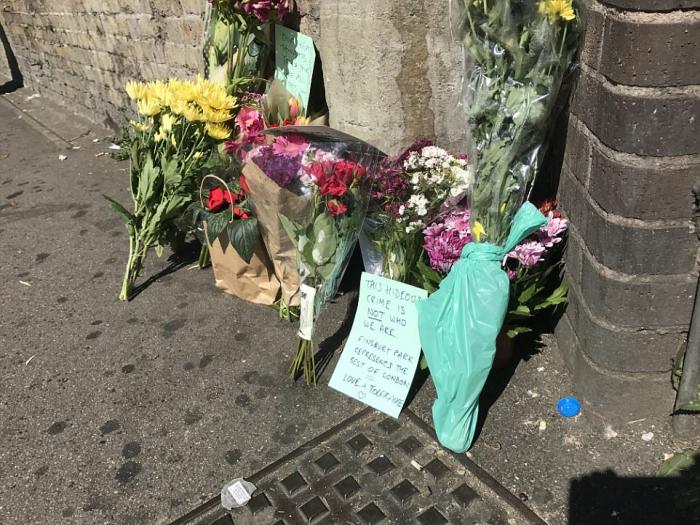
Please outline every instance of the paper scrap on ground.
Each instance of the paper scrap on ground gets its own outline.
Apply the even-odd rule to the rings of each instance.
[[[356,315],[350,335],[328,386],[333,388],[393,417],[398,417],[404,404],[414,377],[420,354],[420,348],[415,302],[428,296],[425,290],[368,273],[362,273],[360,295]]]
[[[280,25],[275,25],[275,60],[276,64],[275,77],[280,80],[291,94],[300,100],[304,109],[308,108],[309,99],[316,55],[313,38]]]

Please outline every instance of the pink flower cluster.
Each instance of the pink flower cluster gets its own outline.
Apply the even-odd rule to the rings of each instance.
[[[432,224],[424,230],[424,249],[428,255],[431,268],[441,272],[446,273],[459,258],[463,247],[471,241],[469,218],[470,214],[469,210],[452,211],[448,216]],[[535,266],[543,259],[547,249],[561,242],[568,227],[568,223],[555,208],[557,204],[546,203],[548,207],[542,206],[540,210],[546,213],[547,224],[530,237],[521,243],[505,256],[502,262],[505,268],[509,260],[515,261],[523,267],[528,268]],[[511,268],[506,268],[509,278],[513,279],[517,273]]]
[[[263,115],[258,109],[248,106],[244,106],[240,110],[235,119],[236,126],[239,132],[235,140],[225,142],[225,153],[232,154],[243,161],[246,160],[248,153],[251,148],[265,143],[265,136],[262,132],[265,128]]]
[[[436,270],[445,273],[449,271],[451,267],[460,257],[463,247],[471,241],[471,235],[469,223],[470,210],[459,210],[452,212],[442,220],[434,223],[424,230],[424,249],[428,255],[431,267]]]
[[[266,22],[273,18],[283,18],[289,11],[289,0],[239,0],[234,3],[234,7],[240,10],[262,22]]]

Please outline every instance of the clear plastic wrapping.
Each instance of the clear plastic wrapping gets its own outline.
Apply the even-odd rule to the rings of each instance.
[[[458,210],[465,210],[474,175],[464,156],[455,156],[427,141],[419,140],[398,156],[385,159],[376,173],[370,206],[361,241],[366,270],[402,282],[421,281],[417,270],[424,248],[425,232]]]
[[[371,145],[343,133],[321,126],[288,126],[266,130],[273,138],[269,143],[259,146],[248,154],[248,163],[252,163],[283,191],[277,192],[275,224],[263,224],[272,219],[258,214],[262,229],[283,229],[294,248],[300,288],[301,320],[299,353],[290,373],[294,376],[302,367],[308,383],[315,382],[315,371],[313,365],[313,326],[323,304],[334,296],[337,291],[355,246],[366,215],[373,175],[383,154]],[[264,203],[254,201],[254,208],[263,207]],[[267,247],[274,262],[277,255]]]
[[[472,200],[472,218],[482,224],[485,231],[484,240],[499,244],[504,240],[515,212],[527,197],[537,170],[542,148],[563,81],[577,48],[580,26],[576,4],[569,0],[542,0],[538,2],[522,0],[451,0],[451,16],[472,63],[465,75],[464,90],[464,107],[468,114],[476,160],[476,177]]]

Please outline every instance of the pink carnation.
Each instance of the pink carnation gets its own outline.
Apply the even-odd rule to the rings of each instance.
[[[281,18],[285,16],[289,10],[289,0],[241,0],[235,5],[240,9],[242,9],[245,13],[254,17],[262,22],[266,22],[271,18]]]
[[[563,233],[568,229],[568,221],[563,218],[555,216],[554,212],[550,211],[547,215],[548,223],[538,231],[537,234],[539,240],[546,248],[550,248],[556,244],[562,241]]]
[[[468,209],[453,212],[442,221],[434,223],[424,230],[424,249],[428,255],[430,264],[433,269],[444,273],[448,272],[454,263],[460,258],[463,247],[471,241],[469,222],[470,213]]]
[[[545,246],[538,241],[527,241],[516,246],[514,250],[508,253],[504,259],[504,265],[507,258],[517,259],[524,267],[531,267],[537,264],[541,259],[545,251]]]

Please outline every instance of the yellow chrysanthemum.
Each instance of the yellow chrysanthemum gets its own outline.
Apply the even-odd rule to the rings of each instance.
[[[130,120],[130,124],[136,131],[141,132],[146,132],[150,129],[150,125],[132,120]]]
[[[200,122],[204,121],[204,117],[201,111],[197,108],[190,104],[188,104],[183,108],[182,114],[188,121],[193,122]]]
[[[205,120],[212,123],[222,123],[230,120],[231,116],[230,112],[227,110],[216,110],[209,107],[202,107],[202,113]]]
[[[154,136],[154,140],[157,142],[163,141],[166,137],[166,135],[161,128]]]
[[[550,23],[553,23],[560,18],[566,21],[570,21],[575,19],[575,14],[571,0],[541,0],[538,4],[538,11],[542,14],[546,15]]]
[[[205,130],[210,137],[217,140],[224,140],[230,136],[231,130],[225,126],[219,124],[207,123],[205,126]]]
[[[142,83],[133,81],[128,81],[125,85],[125,89],[129,97],[133,100],[138,100],[143,99],[147,91],[146,85]]]
[[[200,106],[204,107],[208,106],[213,109],[218,110],[231,110],[236,106],[237,100],[236,98],[227,94],[225,87],[221,84],[200,78],[197,79],[196,85],[198,90],[197,102]]]
[[[172,131],[173,126],[178,122],[177,118],[170,114],[164,114],[161,119],[161,130],[168,132]]]
[[[151,96],[147,96],[137,101],[137,108],[140,113],[145,116],[153,116],[159,113],[161,109],[161,105],[160,100]]]
[[[198,151],[194,153],[193,158],[195,159],[199,159],[203,157],[203,152],[199,151]]]
[[[504,214],[507,208],[507,206],[506,202],[503,202],[500,208],[500,214]]]
[[[472,226],[471,229],[471,233],[472,237],[474,237],[477,242],[480,242],[482,236],[485,236],[486,232],[483,226],[479,221],[475,221]]]
[[[175,135],[171,135],[171,142],[173,146],[173,147],[177,147],[177,143]]]
[[[166,84],[162,81],[158,80],[146,84],[146,89],[147,91],[145,97],[155,99],[162,105],[167,104],[167,92],[168,92]]]

